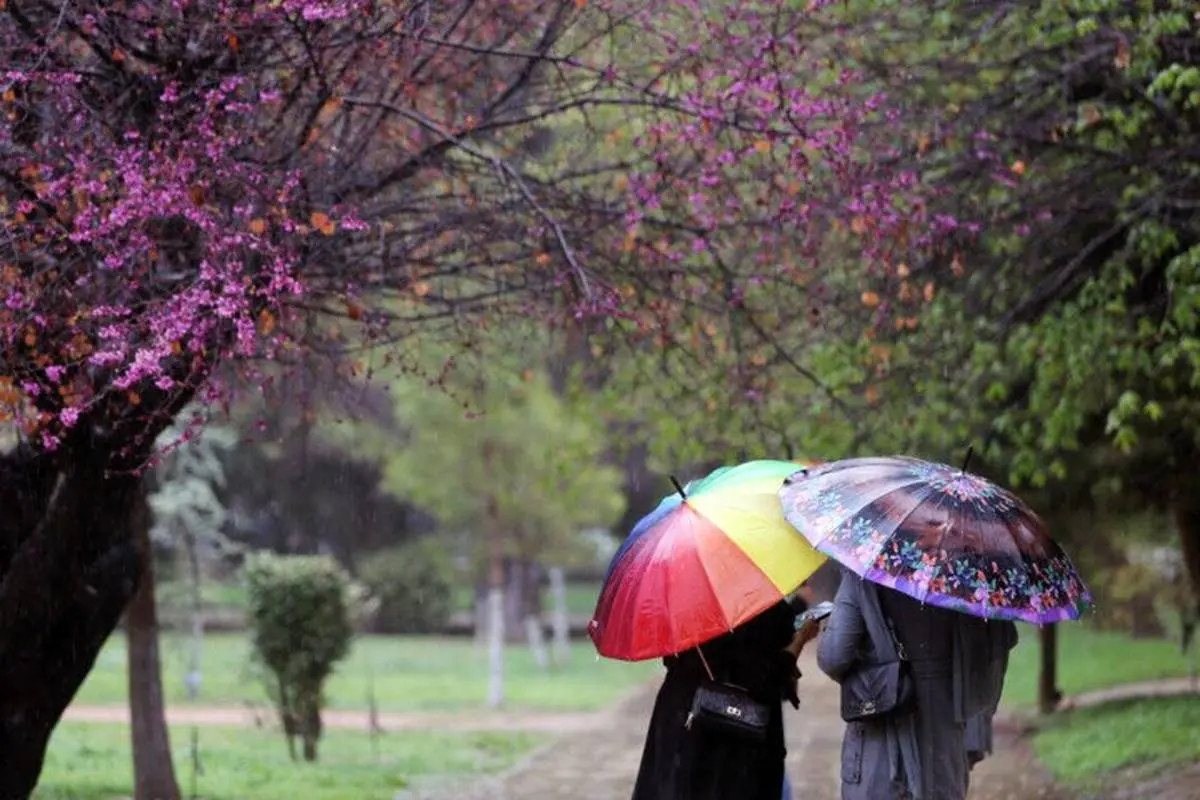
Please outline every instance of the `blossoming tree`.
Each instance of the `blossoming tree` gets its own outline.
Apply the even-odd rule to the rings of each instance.
[[[0,411],[20,442],[0,463],[0,683],[0,797],[25,797],[37,781],[47,738],[135,589],[141,569],[129,535],[129,511],[158,436],[189,401],[218,402],[238,385],[262,385],[263,365],[321,352],[354,370],[353,349],[384,346],[401,355],[413,331],[447,331],[463,342],[473,325],[507,313],[556,320],[610,318],[630,335],[673,348],[689,345],[678,329],[758,303],[766,309],[753,331],[763,344],[772,336],[772,289],[806,292],[808,270],[832,248],[868,270],[886,267],[894,241],[924,243],[930,235],[911,175],[887,167],[887,104],[799,36],[801,20],[822,12],[826,2],[648,3],[587,0],[0,0]]]

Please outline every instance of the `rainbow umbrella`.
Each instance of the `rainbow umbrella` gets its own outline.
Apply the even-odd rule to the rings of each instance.
[[[783,461],[763,460],[722,468],[664,498],[654,511],[639,521],[611,561],[589,630],[598,652],[606,657],[634,661],[676,654],[724,634],[786,598],[826,560],[785,519],[777,496],[785,478],[804,465]]]

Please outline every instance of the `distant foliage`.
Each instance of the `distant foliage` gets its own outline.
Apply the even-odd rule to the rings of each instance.
[[[257,554],[248,560],[245,571],[249,597],[249,614],[255,653],[269,672],[269,690],[281,718],[291,755],[295,758],[295,739],[301,739],[305,761],[316,761],[318,743],[322,730],[320,713],[324,700],[322,686],[336,665],[348,652],[353,632],[352,588],[347,576],[333,560],[321,557]]]
[[[226,477],[221,455],[236,445],[236,435],[230,428],[212,425],[206,426],[203,436],[195,436],[189,414],[185,413],[159,437],[159,446],[179,445],[155,471],[156,485],[148,500],[155,516],[151,534],[157,544],[175,550],[181,539],[201,542],[223,548],[232,546],[222,534],[228,511],[217,493],[226,486]]]
[[[427,633],[439,631],[449,618],[453,607],[454,567],[450,554],[440,541],[432,537],[425,537],[376,554],[365,560],[359,571],[360,579],[378,605],[374,617],[374,630],[383,633]]]

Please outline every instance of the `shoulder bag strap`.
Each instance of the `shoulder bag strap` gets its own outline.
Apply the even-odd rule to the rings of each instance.
[[[884,620],[899,660],[902,661],[909,661],[905,648],[899,640],[896,634],[894,626],[890,618],[885,615]]]

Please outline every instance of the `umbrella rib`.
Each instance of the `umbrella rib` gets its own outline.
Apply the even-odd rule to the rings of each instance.
[[[940,577],[946,565],[945,560],[939,559],[935,562],[935,570],[933,578]],[[929,486],[924,497],[922,497],[921,501],[906,518],[916,511],[918,507],[925,504],[929,497],[933,495],[935,491],[933,487]],[[919,600],[923,605],[925,604],[930,592],[927,586],[923,591],[922,596]],[[944,531],[939,537],[937,545],[938,552],[942,551],[942,547],[946,534]]]
[[[876,495],[869,500],[863,503],[854,511],[845,513],[841,515],[843,522],[821,536],[822,540],[826,539],[843,524],[859,516],[867,507],[876,502],[881,498],[910,487],[924,483],[923,479],[914,478],[908,482],[898,485],[890,489],[885,493]],[[805,533],[802,529],[800,533]]]

